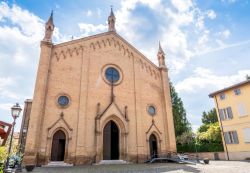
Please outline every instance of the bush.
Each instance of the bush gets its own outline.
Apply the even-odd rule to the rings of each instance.
[[[191,144],[177,145],[177,152],[196,152],[196,148],[197,150],[197,152],[219,152],[224,151],[223,145],[222,144],[214,143],[209,143],[197,144],[195,147],[195,143],[189,143]]]
[[[2,146],[1,148],[0,146],[0,173],[3,173],[3,167],[7,157],[7,151],[6,146]]]

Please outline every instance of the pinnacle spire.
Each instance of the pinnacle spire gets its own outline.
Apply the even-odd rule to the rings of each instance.
[[[116,31],[115,26],[115,21],[116,19],[113,11],[113,7],[111,5],[111,11],[109,16],[108,19],[109,31]]]
[[[165,54],[161,46],[160,41],[159,43],[159,47],[157,57],[158,57],[159,65],[160,68],[166,68],[165,61]]]
[[[52,37],[54,28],[53,17],[53,9],[51,13],[51,14],[48,20],[45,25],[45,35],[43,41],[50,42],[52,42]]]
[[[53,11],[52,9],[51,14],[47,22],[48,23],[54,24],[53,23]]]
[[[114,18],[113,7],[111,4],[111,9],[110,16],[113,16]]]
[[[164,56],[165,54],[161,46],[160,40],[159,42],[159,48],[158,53],[163,53]]]

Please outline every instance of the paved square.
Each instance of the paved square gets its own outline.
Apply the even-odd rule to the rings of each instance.
[[[165,163],[149,164],[140,164],[118,165],[104,165],[82,166],[66,167],[52,168],[45,167],[39,168],[35,168],[34,173],[163,173],[167,172],[174,173],[226,173],[250,173],[250,162],[236,161],[210,161],[210,165],[203,165],[199,164],[195,165],[185,164]]]

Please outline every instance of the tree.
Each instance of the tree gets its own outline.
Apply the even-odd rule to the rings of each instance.
[[[170,81],[170,90],[172,105],[173,115],[175,130],[175,137],[180,136],[185,132],[191,132],[191,126],[187,119],[186,115],[186,111],[185,111],[182,100],[179,97],[172,83]]]
[[[206,112],[205,110],[202,114],[202,123],[203,123],[199,128],[197,134],[197,138],[196,138],[201,149],[202,147],[203,149],[203,151],[223,151],[223,146],[222,142],[220,126],[217,117],[216,110],[214,109],[211,110]]]
[[[181,145],[190,144],[194,142],[194,134],[190,131],[182,133],[182,135],[176,137],[176,142],[179,146],[179,143]]]
[[[218,122],[214,123],[211,123],[208,127],[207,131],[203,132],[197,134],[197,140],[201,142],[200,143],[204,142],[207,143],[218,143],[222,144],[221,132],[220,127]]]
[[[218,120],[216,110],[214,107],[212,110],[208,111],[209,112],[204,111],[202,117],[202,123],[205,124],[215,123],[219,121]]]

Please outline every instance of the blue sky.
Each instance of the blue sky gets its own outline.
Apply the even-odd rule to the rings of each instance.
[[[110,5],[113,5],[116,18],[116,24],[117,32],[157,65],[157,54],[159,40],[166,54],[166,60],[169,70],[169,75],[184,103],[190,121],[194,130],[201,124],[201,115],[204,110],[208,110],[214,107],[213,100],[207,97],[209,93],[216,90],[244,80],[246,75],[250,73],[250,11],[250,0],[153,0],[108,0],[104,1],[98,0],[87,1],[79,0],[70,1],[66,0],[45,0],[41,1],[27,0],[0,1],[0,119],[11,123],[10,107],[17,101],[23,106],[25,99],[32,98],[39,55],[39,45],[44,33],[44,24],[47,20],[52,9],[54,10],[54,21],[56,28],[54,32],[53,42],[58,43],[70,40],[74,38],[79,38],[107,31],[107,20],[110,10]],[[20,126],[21,118],[19,118],[17,130]]]

